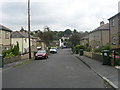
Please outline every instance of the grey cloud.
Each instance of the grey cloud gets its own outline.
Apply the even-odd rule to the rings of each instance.
[[[53,29],[60,30],[66,28],[75,28],[79,30],[88,30],[93,29],[98,26],[100,21],[104,19],[103,18],[106,20],[110,17],[117,13],[117,6],[113,6],[116,5],[118,0],[116,0],[114,3],[114,0],[108,1],[110,0],[103,0],[99,1],[95,0],[73,0],[52,0],[53,1],[47,0],[38,2],[31,2],[31,27],[32,29],[41,28],[45,25],[50,25]],[[16,27],[13,28],[20,28],[20,26],[27,26],[27,2],[5,2],[3,3],[2,4],[2,12],[1,12],[3,16],[1,24],[2,23],[11,27],[12,25]]]

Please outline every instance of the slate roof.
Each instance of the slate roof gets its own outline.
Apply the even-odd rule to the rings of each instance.
[[[11,33],[11,38],[28,38],[29,37],[28,33],[24,32],[16,31]],[[31,38],[34,38],[32,35]]]
[[[0,30],[2,30],[12,32],[12,30],[0,24]]]
[[[88,35],[86,36],[81,38],[81,40],[88,40],[89,39]]]
[[[110,28],[109,27],[109,23],[102,25],[98,27],[92,31],[90,33],[101,30],[109,30]]]
[[[117,14],[113,16],[108,19],[109,20],[117,16],[120,16],[120,12],[118,13]]]

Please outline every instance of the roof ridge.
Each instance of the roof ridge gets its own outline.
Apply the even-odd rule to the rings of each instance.
[[[22,33],[19,31],[15,31],[17,32],[24,37]]]

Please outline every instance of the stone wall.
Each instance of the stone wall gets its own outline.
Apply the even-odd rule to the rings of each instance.
[[[85,50],[84,55],[98,61],[102,62],[103,60],[103,56],[95,53],[90,52],[86,52]]]
[[[9,58],[5,58],[4,60],[4,64],[12,63],[13,62],[21,60],[21,56],[14,56],[16,57]]]
[[[88,57],[92,58],[92,52],[90,52],[84,51],[84,55]]]
[[[29,58],[29,54],[24,54],[26,55],[12,57],[13,58],[5,58],[4,60],[4,64],[6,64],[18,61],[24,60]],[[31,53],[31,57],[34,57],[33,53]]]
[[[92,53],[92,59],[102,62],[103,62],[103,56],[95,53]]]

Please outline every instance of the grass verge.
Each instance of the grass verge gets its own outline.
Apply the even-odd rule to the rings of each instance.
[[[33,59],[29,59],[31,60],[27,60],[15,65],[13,65],[13,68],[16,68],[17,67],[28,63],[34,61]]]

